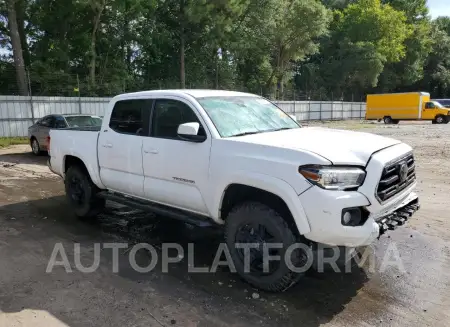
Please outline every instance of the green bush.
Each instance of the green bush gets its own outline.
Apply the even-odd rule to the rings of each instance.
[[[0,148],[2,148],[13,145],[22,144],[27,144],[29,143],[29,139],[26,137],[0,137]]]

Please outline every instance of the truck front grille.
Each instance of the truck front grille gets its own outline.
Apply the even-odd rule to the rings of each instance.
[[[406,156],[396,160],[392,162],[385,166],[383,170],[381,178],[377,188],[377,192],[376,194],[379,201],[383,202],[391,198],[406,188],[410,185],[413,184],[416,179],[415,168],[415,163],[414,158],[412,152]]]

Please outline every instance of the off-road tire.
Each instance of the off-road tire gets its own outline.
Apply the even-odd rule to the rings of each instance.
[[[245,202],[235,206],[230,212],[226,218],[225,229],[225,239],[237,272],[246,282],[259,289],[271,292],[279,292],[284,291],[297,283],[304,273],[298,273],[291,270],[286,264],[284,257],[286,250],[293,244],[300,242],[300,238],[289,225],[287,221],[277,211],[266,205],[258,202]],[[277,240],[282,240],[283,247],[280,251],[281,260],[280,264],[272,274],[268,275],[256,275],[252,273],[244,273],[244,263],[242,259],[239,255],[235,246],[236,241],[236,237],[240,227],[252,223],[256,223],[265,227],[272,232],[277,234]],[[292,262],[298,268],[301,262],[306,262],[308,257],[304,251],[295,249]]]
[[[75,165],[68,168],[65,178],[65,189],[67,198],[77,217],[81,219],[91,219],[96,217],[105,207],[105,200],[96,196],[99,190],[91,180],[85,169],[77,165]],[[74,200],[74,192],[72,188],[73,187],[72,183],[77,184],[82,191],[82,195],[80,197],[80,201]]]

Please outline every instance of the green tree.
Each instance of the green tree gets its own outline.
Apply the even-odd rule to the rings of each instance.
[[[326,33],[330,16],[326,8],[320,2],[313,0],[282,0],[277,2],[277,7],[272,16],[272,20],[267,27],[271,29],[271,33],[269,41],[269,46],[271,58],[271,73],[266,83],[266,88],[273,94],[275,83],[280,89],[281,97],[283,97],[286,73],[292,69],[291,64],[292,61],[303,61],[305,57],[318,51],[318,38]]]
[[[23,59],[22,39],[20,33],[20,27],[18,21],[17,9],[17,5],[16,0],[7,0],[6,4],[8,16],[8,24],[10,40],[11,43],[14,61],[14,65],[16,70],[16,74],[17,84],[21,95],[28,95],[28,87],[25,66],[24,57]]]
[[[296,80],[302,86],[318,89],[323,88],[324,92],[340,94],[349,89],[356,93],[363,93],[366,89],[377,86],[380,75],[387,64],[398,62],[404,58],[406,54],[405,40],[411,35],[411,28],[404,13],[393,8],[387,4],[383,4],[378,0],[362,0],[357,2],[348,4],[343,10],[334,10],[334,17],[331,26],[331,32],[328,37],[324,37],[321,42],[320,53],[310,59],[305,68],[300,69],[304,76]],[[313,75],[304,73],[305,71],[314,72]]]
[[[428,13],[428,9],[426,5],[426,0],[384,0],[383,2],[389,4],[396,9],[404,12],[407,18],[407,23],[412,27],[412,33],[405,41],[406,50],[405,57],[399,62],[387,64],[381,76],[378,89],[385,92],[399,90],[403,90],[413,85],[424,77],[424,67],[428,56],[432,48],[431,29],[431,22]]]
[[[430,90],[435,94],[445,94],[449,92],[447,47],[450,24],[443,18],[431,23],[425,0],[222,0],[218,1],[196,0],[82,0],[72,1],[50,0],[0,0],[0,43],[5,50],[0,57],[0,92],[7,93],[15,92],[17,88],[10,81],[16,79],[22,93],[26,93],[25,67],[29,68],[33,93],[44,95],[111,95],[121,92],[145,89],[182,87],[239,89],[274,97],[288,97],[292,86],[303,91],[302,96],[313,97],[311,90],[316,90],[321,98],[339,98],[344,92],[359,94],[376,91]],[[17,18],[9,23],[9,15]],[[77,92],[79,82],[81,94]]]
[[[407,19],[405,13],[397,10],[387,4],[381,4],[381,0],[362,0],[357,3],[351,4],[344,9],[338,17],[338,21],[336,25],[338,34],[346,41],[352,43],[371,43],[379,54],[385,58],[385,62],[399,62],[406,54],[406,50],[405,41],[412,33],[411,27],[406,23]]]
[[[432,38],[433,42],[432,46],[432,50],[426,62],[424,78],[419,84],[422,89],[430,91],[434,97],[450,97],[450,18],[446,17],[440,17],[432,23]]]

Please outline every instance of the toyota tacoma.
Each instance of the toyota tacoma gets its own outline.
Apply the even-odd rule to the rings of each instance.
[[[295,284],[301,274],[294,272],[283,260],[263,271],[262,246],[272,242],[281,244],[280,248],[270,250],[283,258],[290,247],[298,243],[313,247],[318,244],[350,248],[371,244],[388,230],[403,225],[419,207],[418,197],[414,191],[416,184],[415,162],[411,147],[399,141],[367,133],[303,126],[267,99],[247,93],[210,90],[157,90],[118,95],[111,100],[100,128],[70,128],[50,131],[50,169],[64,179],[68,199],[77,217],[93,218],[104,209],[106,199],[115,201],[201,226],[222,225],[230,254],[237,271],[247,282],[261,289],[272,291],[282,291]],[[246,271],[244,250],[236,243],[254,243],[262,245],[251,251],[250,270]],[[292,251],[294,265],[305,259],[302,253]]]

